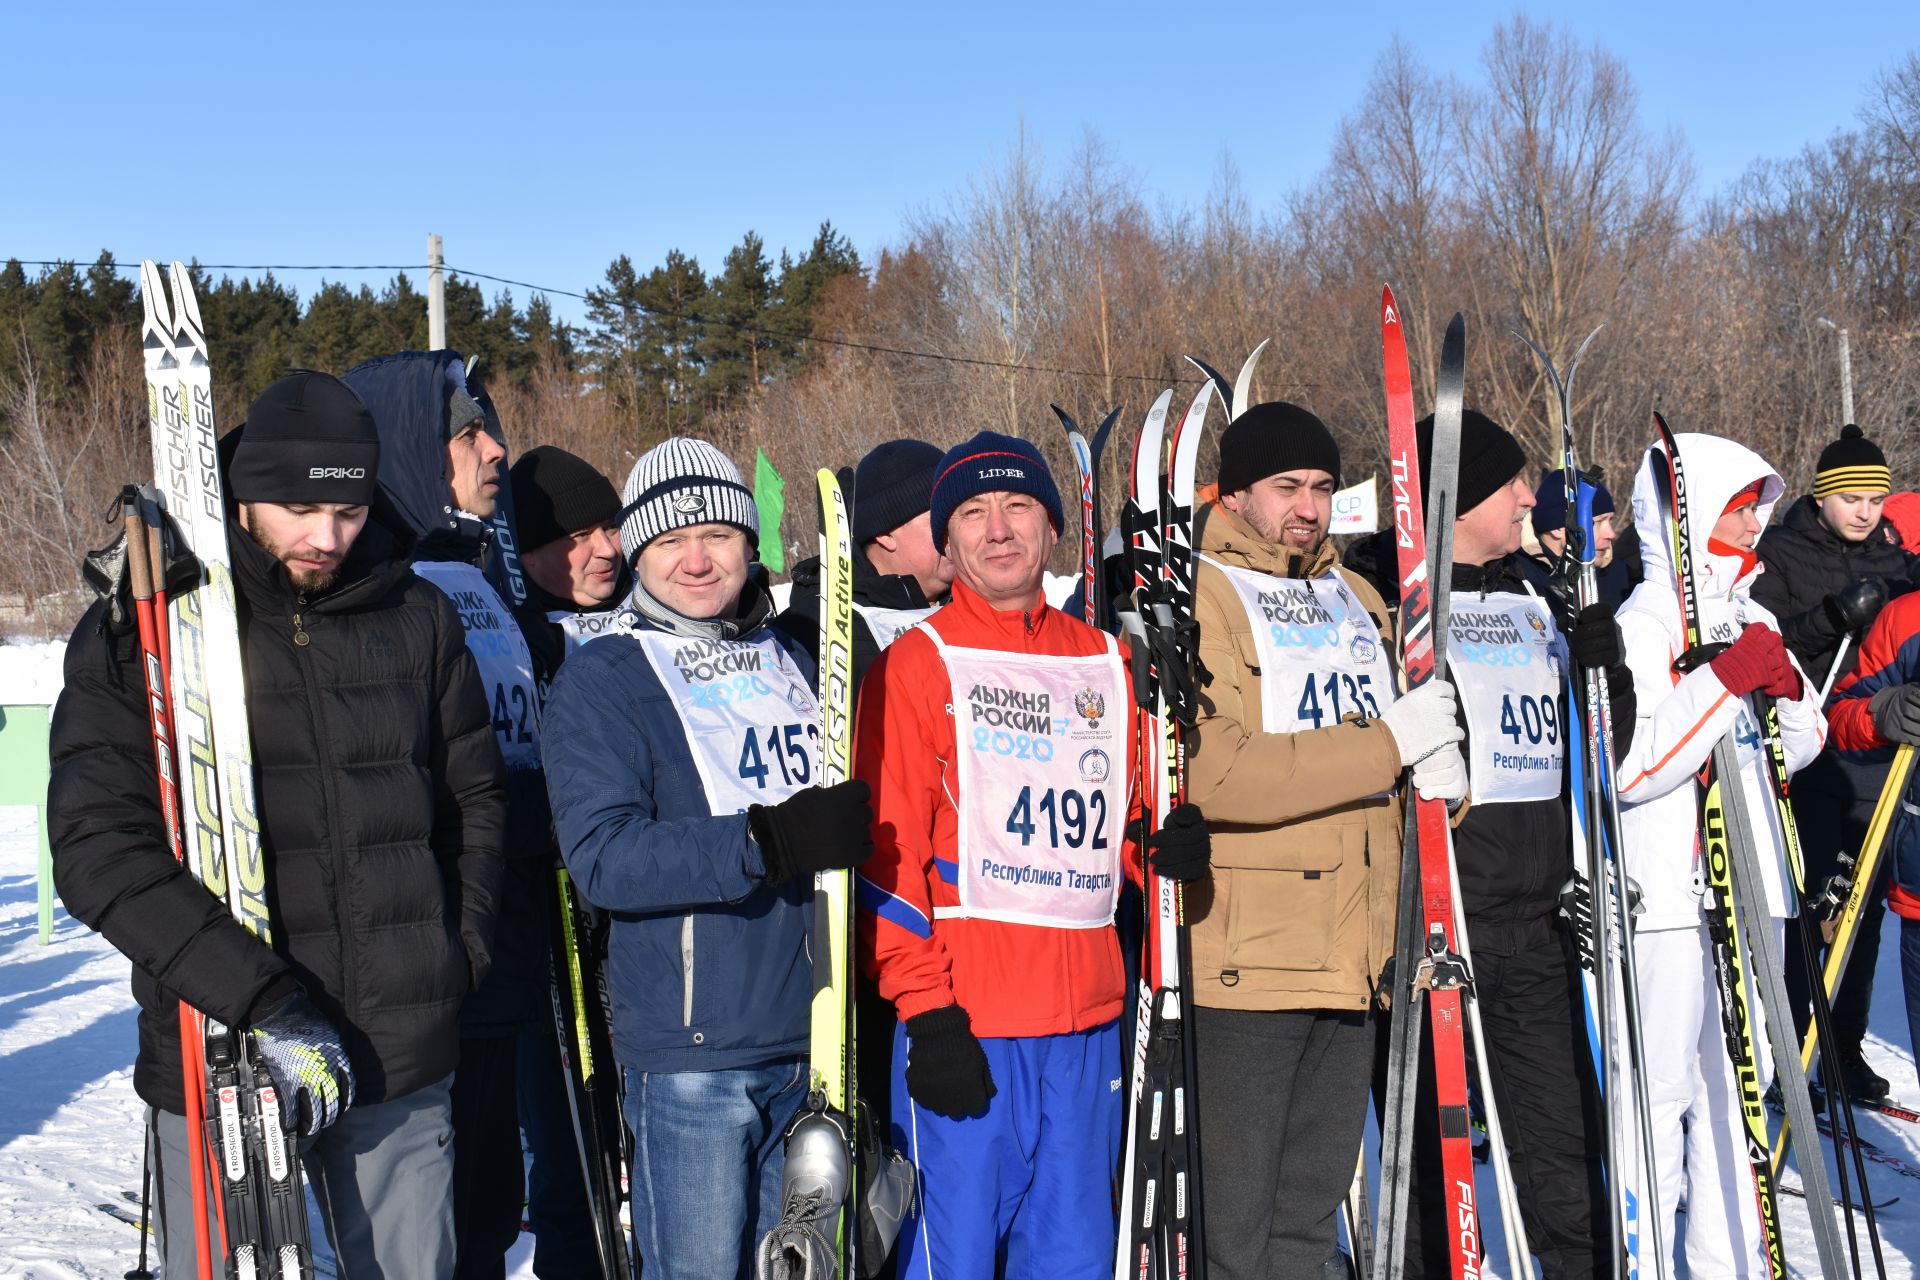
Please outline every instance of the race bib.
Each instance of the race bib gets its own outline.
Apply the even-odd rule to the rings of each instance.
[[[558,625],[566,636],[568,651],[602,635],[628,634],[637,629],[638,616],[629,606],[623,605],[617,608],[585,612],[566,610],[548,612],[548,620]]]
[[[413,565],[415,572],[442,590],[454,604],[464,626],[467,645],[475,659],[488,700],[491,722],[508,771],[540,769],[539,707],[532,661],[525,639],[495,588],[478,567],[458,561],[419,561]]]
[[[1027,655],[949,645],[925,622],[918,628],[932,637],[947,669],[958,752],[958,908],[936,908],[936,917],[965,917],[1062,928],[1095,928],[1110,925],[1117,904],[1127,792],[1126,731],[1130,705],[1116,642],[1108,636],[1106,654],[1079,658]]]
[[[750,804],[774,805],[816,781],[819,769],[819,714],[815,696],[787,653],[768,635],[753,641],[692,639],[652,630],[632,631],[631,639],[642,646],[677,714],[712,813],[717,816],[744,812]]]
[[[1261,668],[1262,718],[1266,733],[1292,733],[1332,726],[1351,714],[1375,718],[1395,697],[1389,657],[1369,613],[1335,569],[1317,579],[1286,579],[1226,565],[1202,556],[1227,579],[1247,612]]]
[[[902,635],[935,612],[935,608],[903,609],[884,608],[862,605],[856,602],[854,608],[869,629],[879,649],[885,650]]]
[[[1569,727],[1564,721],[1562,649],[1545,604],[1534,596],[1492,592],[1483,598],[1455,595],[1450,615],[1446,655],[1448,669],[1466,713],[1471,794],[1476,805],[1557,798],[1561,789]]]

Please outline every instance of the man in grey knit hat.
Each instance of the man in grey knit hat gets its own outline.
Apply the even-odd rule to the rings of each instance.
[[[779,1219],[784,1127],[806,1095],[811,967],[806,948],[814,871],[858,865],[872,850],[867,784],[818,785],[818,713],[807,652],[767,626],[772,604],[757,556],[758,513],[734,463],[706,441],[672,437],[640,458],[624,484],[620,542],[635,576],[623,623],[578,649],[561,668],[544,721],[548,783],[562,854],[584,897],[614,914],[608,946],[615,1052],[625,1075],[627,1121],[633,1133],[633,1221],[649,1277],[729,1277],[750,1273],[753,1244]]]

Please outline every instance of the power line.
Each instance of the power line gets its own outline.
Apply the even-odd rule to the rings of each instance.
[[[724,328],[735,332],[798,342],[814,342],[845,349],[967,366],[1142,383],[1164,387],[1199,381],[1196,377],[1167,377],[1128,373],[1112,373],[926,351],[840,337],[769,328],[733,320],[633,303],[620,306],[648,315],[689,323]],[[428,264],[237,264],[195,263],[191,266],[206,271],[428,271]],[[442,264],[442,269],[454,275],[522,288],[538,294],[566,297],[592,303],[590,294]],[[23,266],[77,268],[78,261],[11,259]],[[110,264],[116,271],[133,272],[138,267],[116,261]],[[1288,382],[1286,386],[1313,389],[1323,384]]]

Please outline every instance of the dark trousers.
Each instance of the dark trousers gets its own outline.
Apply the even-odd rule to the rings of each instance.
[[[1207,1263],[1211,1280],[1292,1280],[1319,1275],[1337,1235],[1336,1213],[1351,1182],[1362,1139],[1374,1041],[1366,1015],[1361,1012],[1196,1010],[1194,1025]]]
[[[517,1039],[508,1037],[463,1038],[452,1087],[454,1150],[454,1217],[456,1240],[456,1280],[504,1280],[504,1257],[516,1242],[520,1231],[525,1185],[517,1101]]]
[[[1468,927],[1480,1013],[1491,1057],[1490,1072],[1529,1243],[1548,1280],[1581,1280],[1609,1272],[1608,1208],[1600,1153],[1604,1148],[1583,1018],[1578,973],[1555,917],[1542,917],[1512,925],[1470,919]],[[1407,1227],[1407,1276],[1443,1279],[1451,1274],[1447,1247],[1450,1237],[1440,1155],[1428,1016],[1423,1006],[1419,1088]],[[1385,1052],[1380,1054],[1378,1094],[1384,1099]],[[1389,1020],[1379,1018],[1383,1038]]]
[[[600,1276],[600,1263],[558,1044],[553,1030],[522,1033],[517,1039],[517,1099],[520,1123],[531,1159],[527,1180],[527,1221],[535,1237],[533,1271],[542,1280],[563,1280]],[[618,1076],[610,1062],[604,1074],[610,1088]]]
[[[1841,1062],[1857,1058],[1868,1027],[1872,990],[1888,888],[1894,863],[1891,835],[1860,919],[1847,968],[1832,1001],[1833,1024]],[[1841,854],[1858,855],[1864,840],[1875,797],[1853,803],[1818,792],[1795,789],[1793,806],[1806,870],[1808,892],[1816,893],[1837,870]],[[1797,924],[1790,924],[1785,933],[1786,985],[1799,1035],[1803,1040],[1811,1018],[1811,992],[1827,957],[1824,945],[1809,959]]]
[[[1920,921],[1902,919],[1900,925],[1900,952],[1904,992],[1911,1047],[1920,1048]],[[1907,1082],[1895,1082],[1896,1093]]]

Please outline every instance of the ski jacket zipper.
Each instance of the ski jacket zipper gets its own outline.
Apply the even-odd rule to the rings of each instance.
[[[334,869],[336,927],[340,936],[341,958],[341,998],[349,1020],[358,1020],[357,990],[352,978],[354,972],[353,937],[347,910],[347,900],[350,889],[346,860],[340,842],[341,824],[329,768],[316,767],[329,829],[328,841]],[[311,665],[303,660],[300,665],[314,719],[316,756],[321,749],[320,744],[329,740],[322,707]],[[310,635],[303,627],[302,611],[307,603],[304,597],[298,597],[292,618],[294,643],[297,649],[305,651],[311,644]]]

